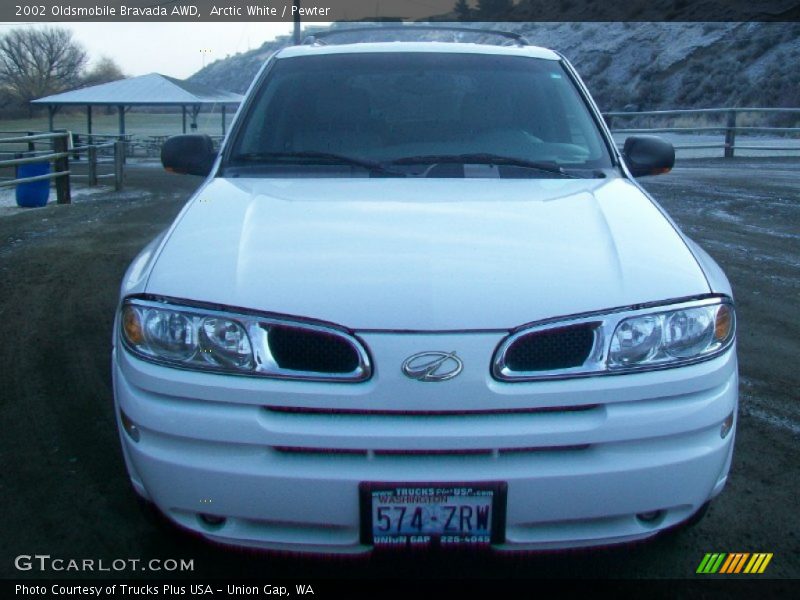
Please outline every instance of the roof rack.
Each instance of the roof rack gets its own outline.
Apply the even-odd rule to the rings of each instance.
[[[357,27],[337,29],[333,29],[308,35],[303,39],[302,44],[325,44],[324,39],[331,36],[352,33],[371,33],[391,31],[420,32],[440,32],[438,31],[494,35],[506,38],[520,46],[526,46],[531,45],[525,37],[517,33],[507,31],[467,27],[428,25],[384,25],[373,27]]]

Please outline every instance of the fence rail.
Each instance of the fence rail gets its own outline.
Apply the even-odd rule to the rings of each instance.
[[[16,158],[11,160],[0,160],[0,168],[20,165],[25,164],[39,163],[68,156],[67,152],[39,154],[31,157]]]
[[[725,139],[718,143],[705,143],[675,144],[675,149],[708,149],[721,148],[725,158],[733,158],[736,150],[783,151],[800,151],[800,145],[760,145],[736,143],[737,133],[800,134],[800,127],[741,126],[737,124],[738,116],[743,113],[786,114],[800,115],[800,108],[780,108],[739,107],[731,108],[680,109],[651,111],[634,111],[626,112],[614,111],[602,113],[612,133],[622,135],[648,133],[699,133],[722,132]],[[726,120],[724,125],[704,125],[695,127],[675,126],[624,128],[615,128],[611,126],[613,120],[640,117],[678,117],[699,115],[723,116]]]
[[[14,178],[0,180],[0,187],[7,187],[47,180],[54,181],[58,204],[71,204],[71,178],[87,178],[90,186],[97,185],[99,179],[114,179],[115,190],[122,189],[124,177],[124,160],[125,152],[124,141],[118,140],[96,144],[72,145],[74,135],[66,131],[59,132],[41,133],[28,132],[24,135],[15,135],[23,132],[0,132],[0,134],[13,134],[9,137],[0,137],[0,147],[5,144],[26,144],[28,149],[25,153],[18,150],[4,151],[0,150],[0,154],[13,155],[13,159],[0,160],[0,168],[15,168]],[[16,167],[23,165],[52,163],[52,171],[46,174],[23,177],[17,176]],[[108,160],[104,162],[98,158],[98,150],[113,149],[113,172],[101,174],[97,172],[98,164],[109,164]],[[87,174],[77,174],[70,169],[69,162],[70,155],[78,159],[83,152],[87,155]],[[50,147],[45,150],[36,150],[36,144],[46,142]]]
[[[0,169],[38,163],[53,163],[52,173],[0,180],[0,188],[46,180],[55,181],[58,204],[71,203],[70,180],[74,178],[86,178],[90,186],[97,185],[99,180],[113,179],[116,191],[123,187],[125,156],[133,156],[137,150],[143,150],[146,156],[159,153],[162,142],[169,136],[141,136],[106,134],[73,134],[66,131],[48,132],[0,131],[0,148],[6,145],[26,145],[27,151],[16,149],[0,151],[0,155],[13,155],[14,159],[0,159]],[[674,145],[677,150],[704,149],[723,149],[724,158],[733,158],[736,150],[775,151],[800,151],[800,145],[766,145],[736,142],[737,134],[770,134],[786,136],[795,136],[800,133],[800,127],[753,125],[737,125],[737,119],[742,113],[800,115],[800,108],[735,107],[731,108],[680,109],[647,111],[611,111],[602,113],[613,134],[620,135],[653,133],[704,134],[719,132],[725,136],[722,142],[680,143]],[[619,119],[684,117],[685,116],[722,116],[725,124],[715,125],[702,124],[695,127],[682,125],[669,126],[613,128],[612,122]],[[78,160],[85,152],[87,159],[87,174],[72,173],[69,164],[70,155]],[[98,173],[98,166],[113,163],[113,171],[109,173]],[[113,159],[102,160],[100,154],[113,149]],[[44,150],[37,150],[36,145],[44,142],[50,146]],[[223,136],[211,136],[218,142]]]

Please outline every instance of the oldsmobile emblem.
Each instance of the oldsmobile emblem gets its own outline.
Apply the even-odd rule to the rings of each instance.
[[[423,382],[437,382],[452,379],[463,371],[463,364],[460,358],[453,352],[428,351],[415,354],[407,358],[402,365],[402,372],[408,377]]]

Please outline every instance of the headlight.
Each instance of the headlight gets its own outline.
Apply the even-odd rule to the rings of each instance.
[[[293,379],[305,379],[331,381],[363,381],[371,375],[370,361],[365,349],[353,335],[334,327],[277,318],[270,316],[193,306],[171,301],[132,297],[125,300],[121,308],[119,333],[125,347],[138,357],[149,361],[182,368]]]
[[[709,348],[714,335],[714,316],[709,309],[693,309],[671,313],[664,320],[664,349],[668,355],[677,358],[689,358],[700,355]]]
[[[505,338],[496,351],[493,364],[493,376],[505,381],[523,381],[620,373],[685,365],[718,356],[732,345],[735,335],[735,314],[730,298],[712,297],[699,300],[677,303],[667,306],[653,306],[609,313],[594,313],[522,328]]]
[[[202,321],[200,329],[200,345],[203,356],[213,364],[225,365],[232,368],[249,369],[253,367],[253,355],[249,338],[242,325],[235,320],[215,317],[206,317]]]
[[[611,343],[609,363],[622,365],[637,364],[649,359],[657,352],[662,335],[662,324],[660,318],[649,316],[645,316],[637,318],[629,319],[622,322],[617,328]]]
[[[608,356],[608,366],[612,369],[638,367],[651,365],[674,364],[695,360],[714,353],[727,346],[733,337],[734,329],[733,308],[728,304],[719,303],[703,306],[689,307],[657,314],[626,318],[617,325],[611,340]]]
[[[176,312],[157,310],[144,311],[141,320],[143,321],[144,337],[149,348],[154,354],[181,361],[191,359],[197,350],[196,343],[196,325],[191,317]]]

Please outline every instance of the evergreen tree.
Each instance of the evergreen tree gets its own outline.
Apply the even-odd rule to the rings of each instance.
[[[478,0],[478,14],[483,18],[493,18],[505,16],[509,14],[513,7],[513,0]]]
[[[472,12],[467,3],[466,0],[457,0],[457,1],[454,7],[454,11],[456,14],[459,21],[468,20],[470,17]]]

